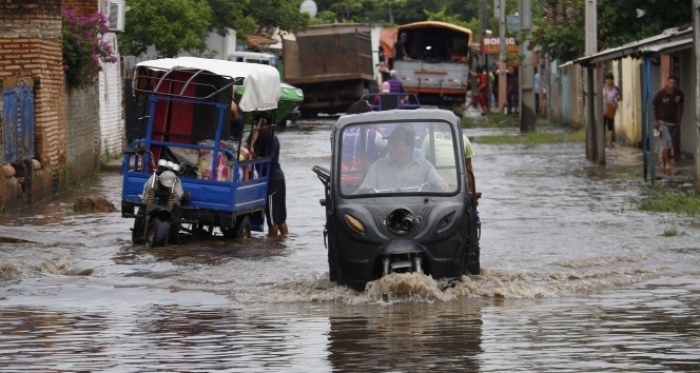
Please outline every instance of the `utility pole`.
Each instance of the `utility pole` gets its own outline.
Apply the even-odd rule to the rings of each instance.
[[[479,12],[481,41],[483,41],[486,36],[487,24],[488,17],[486,0],[480,0],[480,7]],[[480,61],[480,65],[485,66],[484,74],[486,75],[487,84],[487,88],[492,84],[489,80],[489,76],[488,55],[484,53],[483,46],[482,42],[481,56],[483,57],[483,61]],[[487,110],[490,110],[491,103],[489,99],[490,97],[490,92],[484,99],[486,100]],[[475,88],[479,86],[478,80],[475,86]],[[478,92],[473,92],[473,94],[478,94]]]
[[[507,67],[505,62],[506,60],[506,43],[505,39],[506,31],[506,0],[497,0],[500,1],[499,12],[499,34],[500,38],[499,43],[499,64],[498,62],[499,70],[498,78],[499,92],[498,103],[499,111],[503,111],[507,98]]]
[[[520,49],[524,58],[520,68],[519,84],[520,90],[520,128],[521,132],[528,132],[534,130],[536,118],[535,107],[534,84],[534,73],[533,69],[534,59],[534,54],[529,46],[531,35],[533,13],[532,8],[532,0],[520,0],[520,32],[525,35],[525,39],[522,44]]]
[[[602,112],[602,103],[599,98],[601,96],[594,93],[602,88],[602,82],[595,79],[595,66],[589,64],[587,67],[587,115],[588,119],[587,128],[586,154],[588,159],[595,161],[602,165],[606,165],[605,148],[605,132],[600,115]],[[597,0],[585,0],[585,53],[587,57],[597,53]]]
[[[394,19],[392,7],[392,0],[388,0],[389,12],[389,21],[392,25],[394,23]]]
[[[700,0],[693,0],[693,24],[694,46],[694,50],[696,61],[700,61]],[[695,155],[696,173],[696,181],[700,184],[700,105],[696,105],[696,151]],[[700,97],[700,64],[696,63],[696,82],[695,96],[693,99],[697,101],[697,98]]]

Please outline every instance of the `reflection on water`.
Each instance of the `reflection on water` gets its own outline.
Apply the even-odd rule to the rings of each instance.
[[[324,372],[335,371],[553,371],[698,371],[700,351],[700,250],[697,218],[638,212],[632,203],[640,194],[641,180],[609,172],[614,167],[638,167],[641,161],[636,149],[615,148],[607,155],[609,170],[585,162],[583,145],[502,146],[479,144],[479,137],[499,130],[466,130],[477,152],[474,162],[478,188],[484,194],[479,207],[482,224],[482,276],[463,277],[460,282],[442,283],[421,275],[395,274],[369,283],[365,292],[357,292],[330,282],[323,238],[324,210],[318,203],[324,191],[310,167],[329,164],[330,122],[307,121],[280,133],[282,166],[287,178],[290,237],[272,240],[261,234],[245,240],[193,240],[183,245],[152,249],[130,244],[131,220],[121,218],[119,213],[75,214],[71,204],[77,195],[100,193],[119,206],[121,176],[106,172],[96,182],[34,209],[0,218],[0,372],[285,371]],[[661,236],[668,227],[685,233],[675,237]]]
[[[369,307],[370,314],[365,313],[366,309],[358,310],[348,309],[330,316],[329,347],[329,358],[333,365],[334,370],[350,372],[391,371],[403,372],[420,371],[452,371],[475,372],[480,371],[480,358],[484,351],[481,346],[482,324],[480,302],[458,301],[450,307],[444,307],[440,304],[415,303],[398,305],[388,308]]]

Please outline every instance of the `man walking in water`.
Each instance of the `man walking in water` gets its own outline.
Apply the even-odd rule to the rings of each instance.
[[[256,129],[259,133],[258,138],[254,140],[251,138],[250,142],[256,156],[270,157],[270,165],[268,186],[267,201],[265,212],[269,231],[269,236],[288,235],[288,228],[286,222],[287,215],[286,204],[286,189],[285,176],[280,166],[279,159],[280,144],[276,135],[272,132],[269,123],[269,117],[266,112],[261,112],[255,117]]]

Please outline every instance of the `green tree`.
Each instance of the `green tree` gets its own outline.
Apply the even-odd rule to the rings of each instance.
[[[285,31],[295,32],[300,29],[305,29],[308,25],[309,15],[306,13],[300,13],[299,11],[302,0],[256,0],[248,5],[248,14],[253,17],[258,25],[263,26],[276,26]]]
[[[678,27],[692,22],[691,2],[684,0],[620,0],[616,1],[599,1],[597,9],[598,31],[598,50],[620,46],[626,43],[657,35],[667,28]],[[566,14],[566,22],[558,22],[551,24],[543,17],[535,17],[536,26],[533,30],[533,45],[541,47],[543,52],[548,53],[550,57],[564,61],[572,60],[584,55],[585,43],[585,10],[583,1],[566,0],[545,0],[550,7],[563,3]],[[645,13],[639,18],[637,9]],[[565,17],[559,16],[559,21]]]
[[[326,10],[324,11],[319,11],[314,18],[310,19],[310,23],[311,25],[315,25],[328,24],[333,23],[336,18],[336,13],[331,11]]]
[[[140,55],[146,52],[148,47],[153,45],[160,57],[175,57],[182,51],[198,52],[205,50],[205,40],[211,21],[211,11],[206,2],[199,0],[127,0],[127,10],[125,18],[125,33],[120,39],[120,49],[123,54]]]
[[[446,7],[439,10],[441,11],[435,12],[425,11],[428,21],[439,21],[448,23],[460,26],[467,28],[471,30],[473,34],[472,38],[473,38],[472,42],[477,42],[480,38],[480,23],[477,18],[473,18],[468,22],[463,21],[456,15],[446,15]]]
[[[210,30],[215,32],[224,37],[227,28],[236,30],[236,35],[239,42],[246,41],[248,37],[259,26],[275,26],[284,31],[293,32],[307,27],[309,23],[309,15],[298,11],[303,0],[206,0],[214,13]]]
[[[212,10],[212,22],[210,27],[210,31],[215,31],[221,36],[226,36],[229,28],[237,31],[237,36],[247,37],[256,27],[256,22],[248,13],[248,8],[250,5],[250,0],[207,0],[208,5]]]

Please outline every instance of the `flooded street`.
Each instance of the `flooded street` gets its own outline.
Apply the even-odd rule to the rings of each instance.
[[[609,150],[607,170],[586,162],[583,142],[534,146],[479,144],[479,137],[504,130],[466,129],[477,153],[474,161],[477,189],[483,193],[479,208],[482,224],[481,251],[482,276],[464,277],[462,282],[441,291],[439,283],[420,275],[392,275],[370,284],[364,294],[330,283],[323,237],[324,209],[318,204],[324,190],[310,167],[330,164],[330,119],[297,123],[280,134],[281,164],[286,176],[289,238],[271,239],[259,233],[250,239],[202,241],[155,249],[131,245],[131,219],[122,219],[120,213],[80,214],[71,211],[76,196],[99,193],[120,206],[121,175],[107,172],[97,180],[36,209],[0,217],[0,372],[253,372],[466,371],[489,372],[611,372],[648,371],[689,372],[700,371],[700,224],[697,218],[639,211],[634,203],[644,185],[640,177],[611,172],[614,167],[641,170],[641,151],[621,147]],[[663,237],[666,229],[677,229],[678,236]]]

